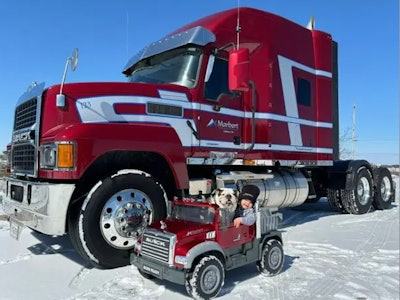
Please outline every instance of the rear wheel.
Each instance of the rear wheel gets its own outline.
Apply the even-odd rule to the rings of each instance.
[[[328,189],[327,192],[327,199],[330,205],[335,211],[343,213],[347,213],[347,212],[342,202],[342,197],[341,190],[332,189]]]
[[[342,190],[342,201],[344,206],[349,213],[354,214],[363,214],[368,212],[371,208],[372,203],[373,199],[373,194],[372,177],[370,172],[366,167],[362,167],[357,170],[357,174],[355,174],[355,183],[353,188],[349,190]]]
[[[273,276],[279,274],[282,269],[284,262],[284,254],[281,242],[275,239],[269,239],[264,245],[261,255],[261,259],[257,263],[257,267],[260,272],[261,273],[266,276]]]
[[[378,168],[374,170],[374,183],[375,185],[374,198],[372,203],[374,208],[379,210],[388,209],[393,201],[395,195],[394,190],[392,178],[390,171],[386,168]]]
[[[88,194],[82,204],[71,210],[69,222],[69,231],[71,240],[76,250],[96,267],[103,268],[114,268],[130,264],[129,256],[130,252],[137,240],[137,237],[142,229],[143,217],[146,211],[151,210],[150,222],[163,218],[166,213],[166,198],[164,190],[149,174],[136,170],[129,170],[120,172],[97,183]]]

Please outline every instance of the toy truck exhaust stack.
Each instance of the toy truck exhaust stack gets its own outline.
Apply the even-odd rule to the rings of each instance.
[[[26,226],[48,235],[68,235],[78,253],[97,267],[112,268],[129,264],[131,252],[137,241],[137,234],[146,211],[150,210],[150,223],[163,219],[167,214],[168,203],[175,197],[207,197],[214,189],[227,187],[237,189],[246,184],[258,185],[261,192],[258,201],[261,207],[274,209],[297,206],[326,196],[334,209],[343,213],[362,214],[374,209],[388,209],[394,199],[394,187],[389,169],[373,166],[365,160],[338,160],[338,85],[337,44],[328,33],[301,26],[279,16],[252,8],[240,8],[240,23],[238,27],[238,9],[236,8],[202,18],[147,46],[129,61],[123,70],[128,82],[64,83],[65,73],[61,84],[45,88],[45,83],[32,86],[17,102],[10,152],[10,176],[2,179],[3,210],[9,215],[11,232],[15,237]],[[71,58],[74,69],[77,60]]]
[[[251,226],[241,225],[237,228],[232,223],[233,214],[224,208],[219,208],[216,204],[200,203],[186,198],[185,201],[173,201],[172,212],[169,217],[159,223],[153,222],[149,227],[145,227],[131,257],[132,264],[138,267],[139,272],[146,278],[150,279],[155,277],[184,285],[189,295],[196,299],[210,299],[218,295],[224,283],[225,271],[240,267],[250,263],[255,263],[259,271],[264,275],[271,276],[277,275],[281,270],[284,264],[284,257],[281,233],[277,230],[282,217],[280,213],[272,214],[269,208],[256,208],[256,217],[257,223]]]

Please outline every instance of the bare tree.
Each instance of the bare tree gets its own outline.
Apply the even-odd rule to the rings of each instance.
[[[346,127],[342,132],[339,137],[339,158],[343,160],[350,159],[351,159],[351,150],[352,135],[352,131],[351,127]]]

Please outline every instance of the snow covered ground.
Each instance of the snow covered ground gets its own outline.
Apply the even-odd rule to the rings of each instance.
[[[283,209],[284,219],[282,226],[284,242],[285,264],[282,273],[275,277],[268,278],[260,276],[254,264],[227,273],[220,299],[274,299],[299,300],[303,299],[380,300],[399,299],[399,194],[397,189],[396,201],[389,210],[376,211],[363,215],[345,215],[332,212],[327,202],[323,199],[316,204],[308,204],[292,209]],[[50,237],[25,229],[18,242],[9,236],[9,224],[0,220],[0,299],[64,299],[75,300],[104,299],[172,299],[176,300],[188,298],[184,288],[178,285],[158,280],[152,281],[142,278],[135,267],[129,266],[112,270],[89,269],[74,251],[67,237]],[[400,186],[398,177],[395,182]]]

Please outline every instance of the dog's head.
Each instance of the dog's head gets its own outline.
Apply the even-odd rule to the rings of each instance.
[[[219,207],[227,209],[231,212],[234,212],[236,208],[238,201],[238,191],[230,188],[221,188],[213,191],[211,195],[212,199],[212,202],[218,205]]]

